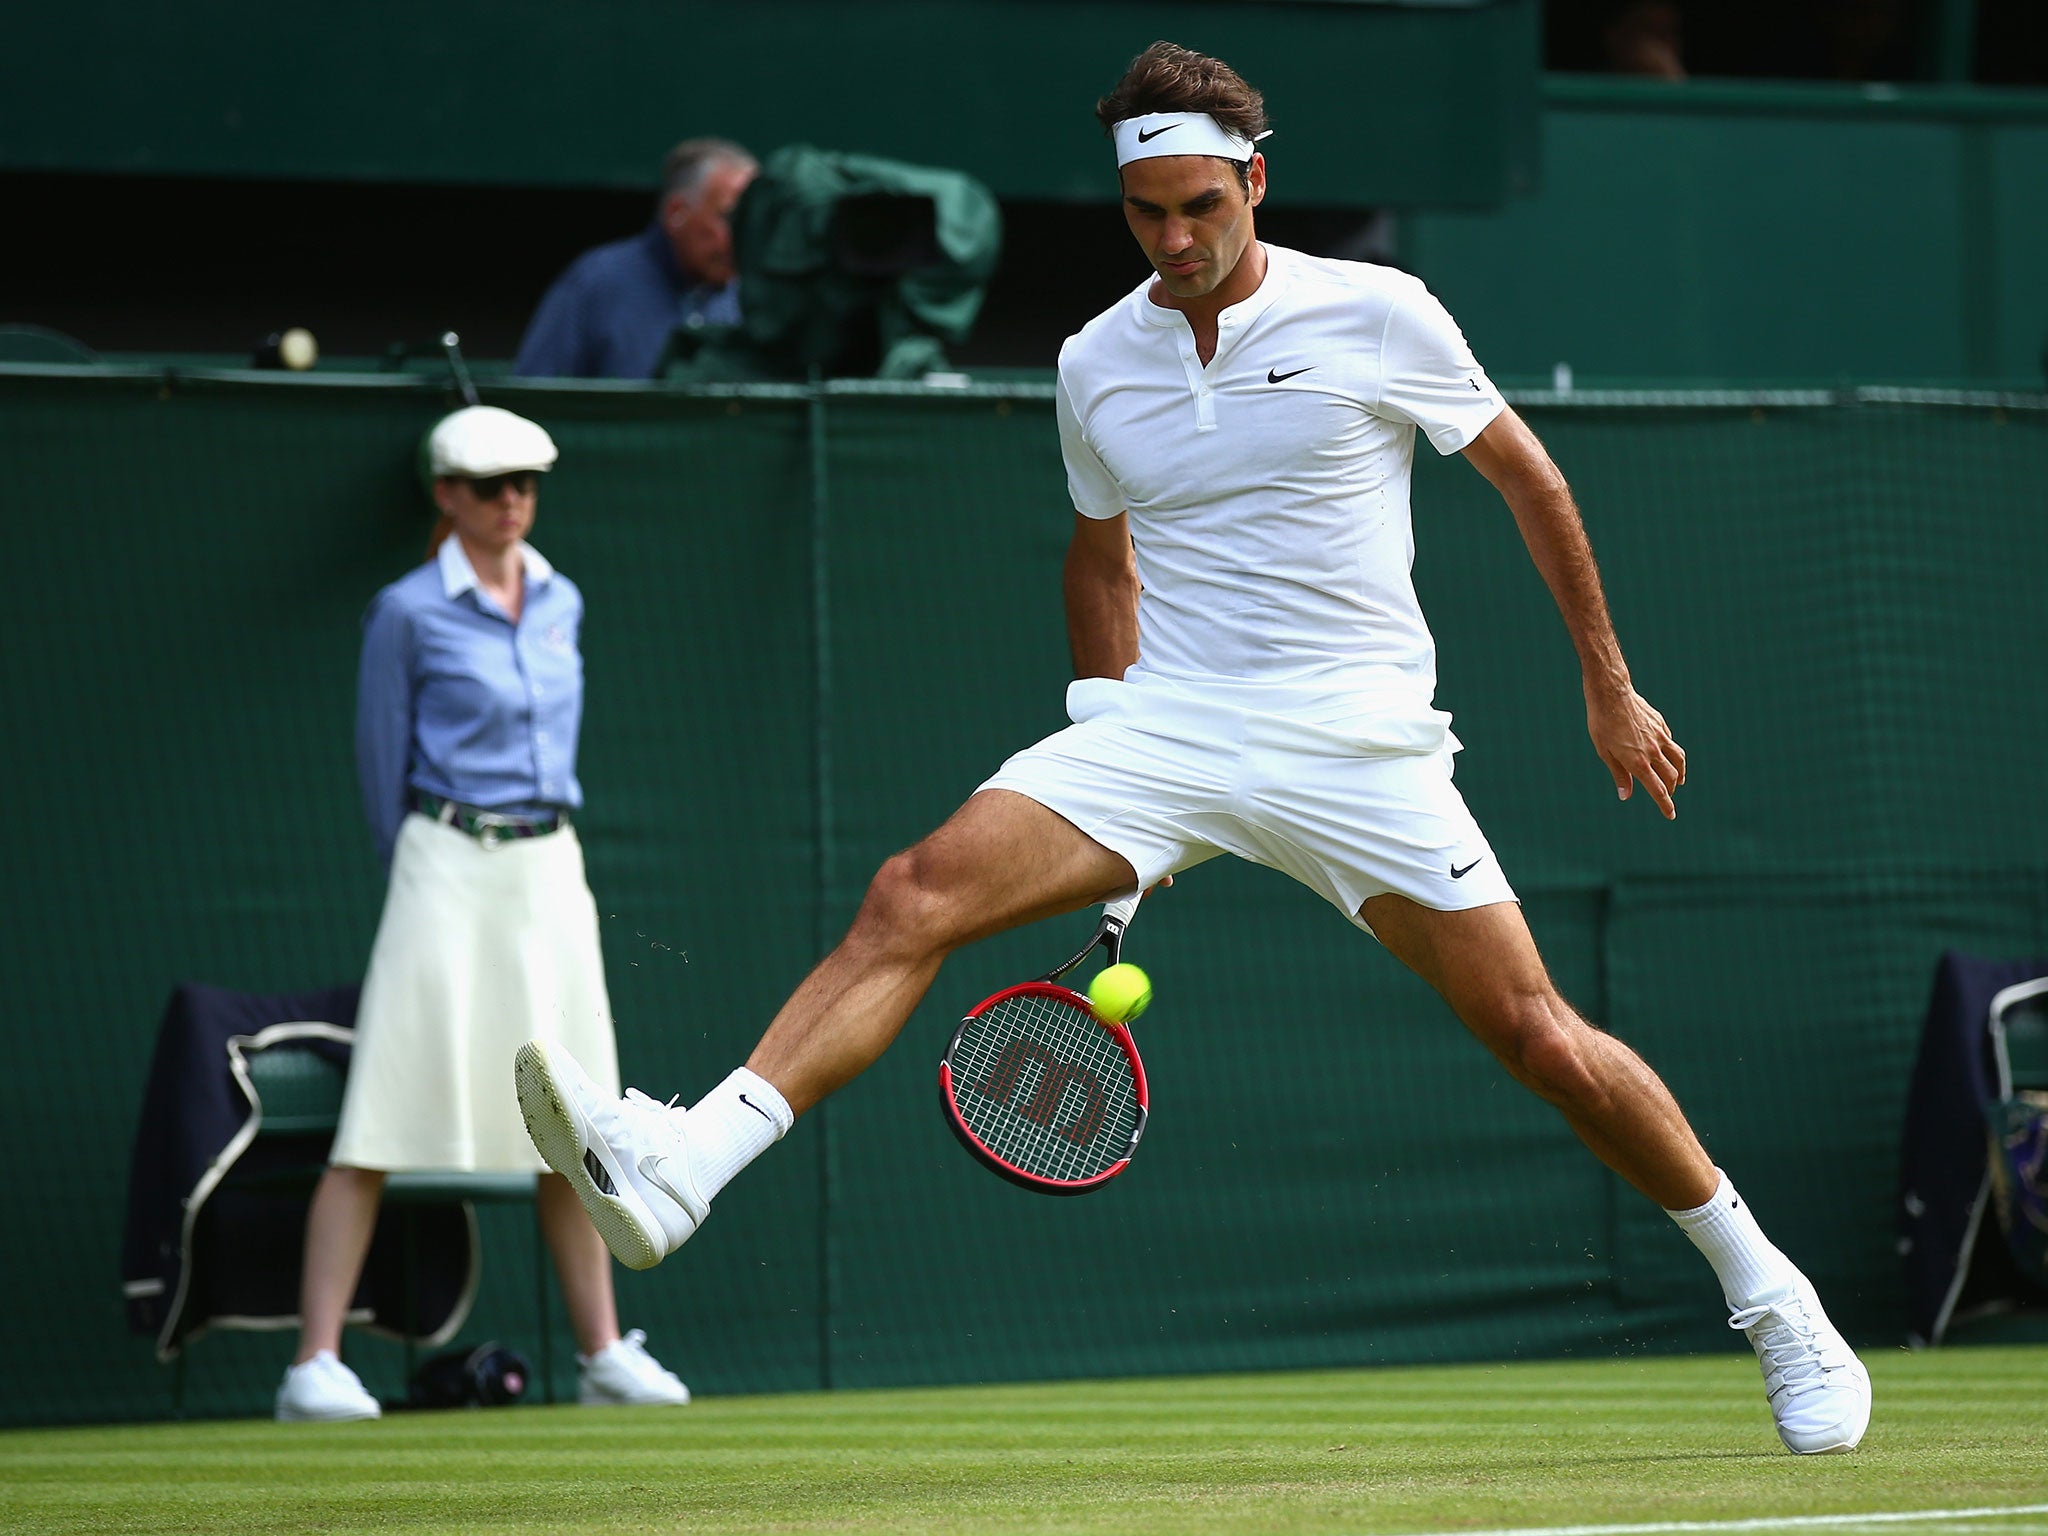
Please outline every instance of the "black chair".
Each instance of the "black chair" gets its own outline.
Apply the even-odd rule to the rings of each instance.
[[[1910,1342],[1916,1346],[1939,1345],[1962,1323],[1994,1330],[2028,1326],[2048,1307],[2048,1146],[2048,958],[1997,960],[1950,951],[1939,959],[1907,1097],[1899,1180],[1899,1251],[1904,1269]]]
[[[285,1045],[260,1052],[249,1058],[248,1073],[262,1112],[259,1138],[282,1144],[296,1143],[304,1149],[304,1162],[284,1173],[300,1187],[309,1191],[326,1165],[326,1153],[338,1125],[346,1073],[331,1057],[304,1046]],[[405,1295],[397,1329],[405,1348],[408,1380],[415,1370],[417,1345],[422,1341],[418,1275],[420,1211],[430,1207],[535,1201],[536,1175],[475,1173],[456,1171],[391,1172],[384,1183],[383,1204],[398,1213]],[[547,1251],[536,1208],[535,1298],[544,1399],[553,1403],[553,1364],[547,1277]],[[447,1341],[442,1336],[425,1338],[431,1345]]]
[[[158,1360],[175,1365],[174,1399],[182,1411],[185,1346],[211,1328],[282,1329],[296,1326],[307,1200],[325,1167],[339,1115],[358,997],[354,986],[290,994],[257,994],[187,984],[174,990],[160,1022],[132,1156],[122,1272],[131,1330],[154,1336]],[[465,1320],[482,1272],[475,1204],[534,1198],[535,1179],[453,1172],[392,1174],[350,1317],[405,1341],[409,1373],[416,1344],[444,1344]],[[544,1244],[536,1242],[535,1283],[545,1393],[553,1390]]]

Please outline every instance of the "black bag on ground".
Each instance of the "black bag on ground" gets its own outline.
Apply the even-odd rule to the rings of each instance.
[[[520,1400],[533,1376],[530,1364],[522,1355],[491,1340],[472,1349],[458,1349],[433,1357],[419,1366],[409,1384],[407,1404],[415,1408],[447,1408],[508,1405]]]

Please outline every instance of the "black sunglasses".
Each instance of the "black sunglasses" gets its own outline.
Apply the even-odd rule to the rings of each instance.
[[[537,489],[538,473],[531,470],[522,470],[485,477],[465,477],[471,492],[478,500],[487,502],[499,500],[508,485],[523,495],[533,494]]]

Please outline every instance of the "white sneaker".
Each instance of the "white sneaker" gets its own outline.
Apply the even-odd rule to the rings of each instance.
[[[1873,1401],[1867,1371],[1826,1316],[1812,1284],[1801,1275],[1791,1289],[1732,1312],[1729,1326],[1747,1334],[1764,1373],[1766,1389],[1782,1442],[1796,1454],[1846,1453],[1856,1447],[1867,1428]]]
[[[520,1048],[515,1059],[515,1082],[525,1124],[537,1150],[551,1169],[568,1179],[612,1254],[630,1269],[646,1270],[687,1241],[707,1214],[709,1201],[697,1191],[680,1114],[632,1089],[621,1101],[601,1092],[568,1053],[551,1042],[532,1041]]]
[[[594,1355],[579,1358],[579,1404],[587,1406],[633,1406],[684,1405],[690,1401],[689,1389],[677,1376],[660,1365],[645,1349],[645,1332],[636,1328]]]
[[[306,1361],[289,1367],[275,1397],[275,1418],[285,1422],[333,1422],[380,1418],[382,1412],[377,1400],[367,1393],[357,1375],[339,1360],[333,1352],[322,1350]]]

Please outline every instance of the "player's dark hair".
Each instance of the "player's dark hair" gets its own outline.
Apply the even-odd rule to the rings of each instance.
[[[1098,101],[1095,112],[1107,135],[1118,121],[1159,112],[1201,112],[1213,117],[1222,127],[1247,140],[1255,140],[1269,128],[1262,96],[1225,62],[1161,39],[1137,56],[1112,91]],[[1249,161],[1234,163],[1242,186],[1249,191]]]

